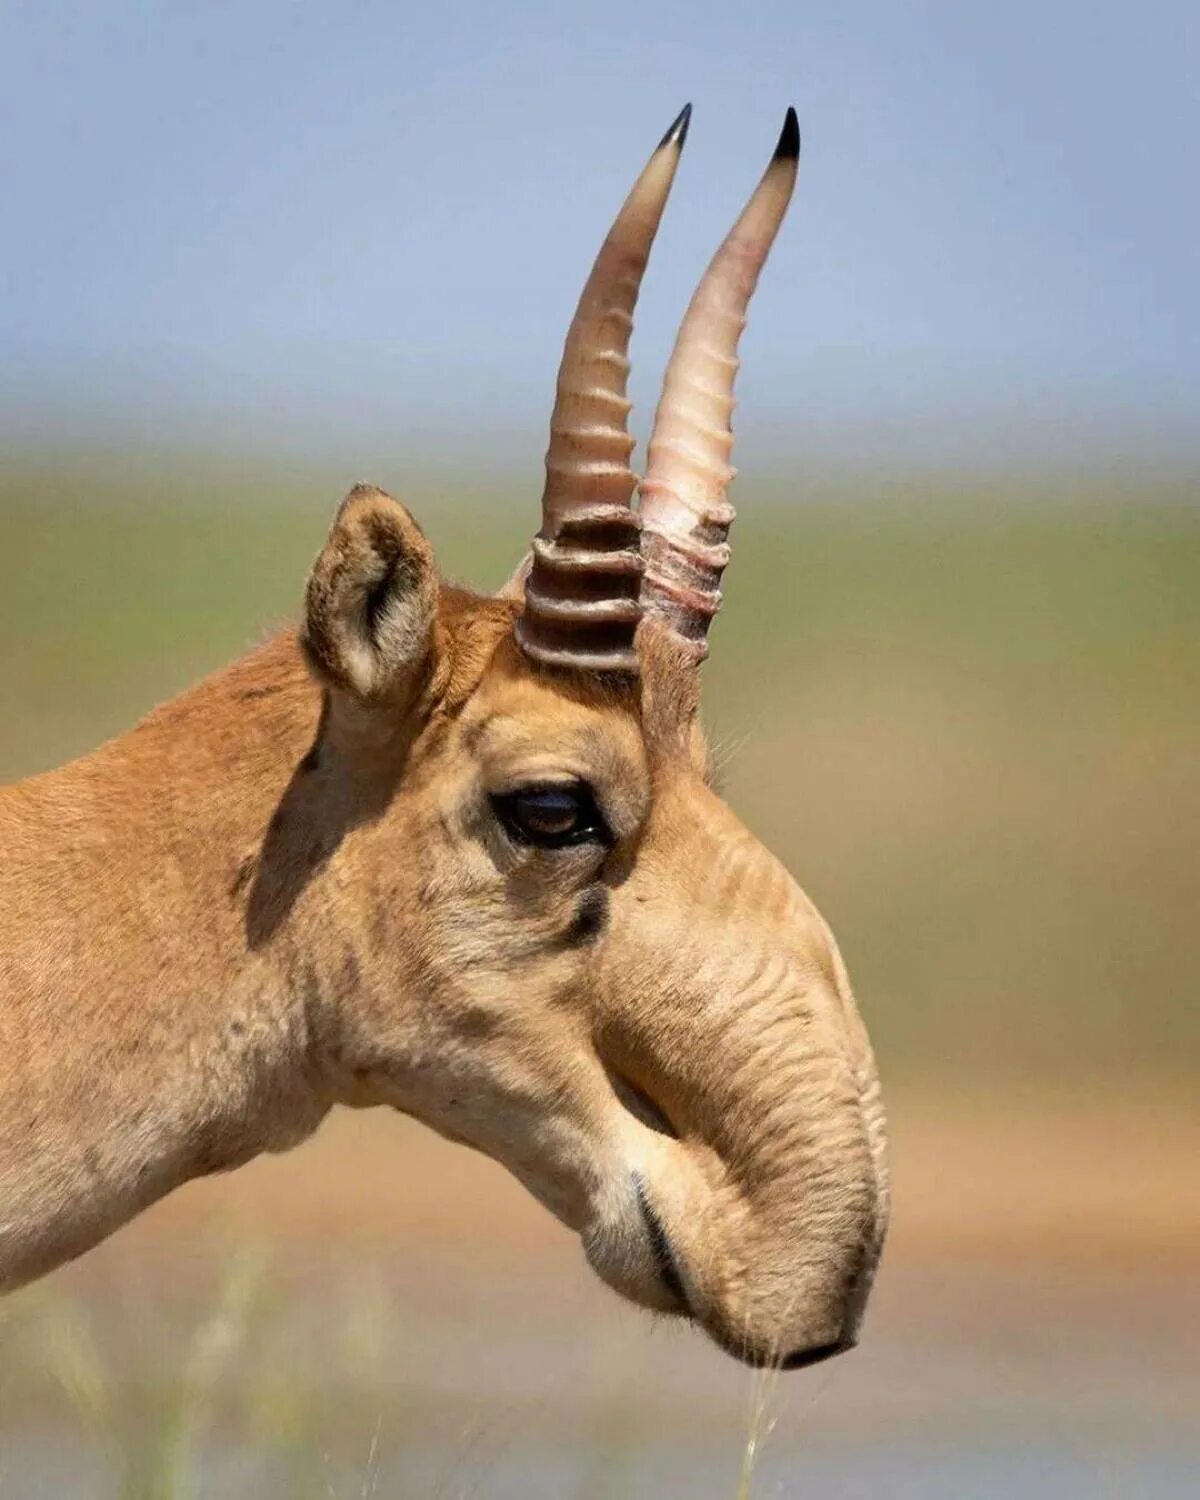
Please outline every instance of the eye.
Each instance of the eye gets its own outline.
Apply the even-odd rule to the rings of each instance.
[[[511,792],[494,795],[491,800],[495,814],[508,833],[519,842],[552,849],[588,842],[612,844],[612,836],[597,806],[591,789],[583,783],[522,786]]]

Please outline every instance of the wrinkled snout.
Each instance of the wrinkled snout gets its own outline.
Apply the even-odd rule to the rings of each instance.
[[[674,1298],[679,1311],[694,1319],[725,1350],[748,1364],[800,1368],[854,1347],[882,1247],[884,1210],[874,1163],[856,1150],[839,1160],[795,1165],[793,1183],[781,1179],[749,1196],[728,1182],[704,1199],[704,1188],[696,1185],[690,1204],[682,1200],[677,1177],[660,1178],[657,1190],[638,1177],[633,1188],[652,1274]]]
[[[693,1319],[726,1351],[749,1364],[798,1369],[854,1347],[880,1255],[886,1226],[887,1193],[878,1089],[872,1076],[863,1091],[852,1069],[846,1068],[836,1089],[811,1070],[794,1084],[774,1113],[732,1120],[737,1146],[689,1136],[630,1139],[626,1155],[635,1161],[617,1192],[607,1224],[584,1241],[594,1267],[613,1287],[640,1304]]]
[[[837,1244],[802,1243],[799,1234],[781,1229],[769,1246],[759,1234],[757,1248],[739,1269],[734,1285],[705,1284],[703,1273],[695,1279],[693,1316],[723,1349],[752,1366],[775,1365],[783,1369],[800,1369],[854,1348],[878,1259],[880,1239],[875,1215],[869,1210],[858,1216],[855,1230]],[[738,1263],[742,1258],[734,1251],[729,1258]]]
[[[693,1266],[693,1314],[724,1348],[753,1364],[776,1363],[785,1368],[799,1368],[854,1347],[886,1232],[888,1198],[882,1112],[873,1065],[867,1077],[854,1064],[833,1066],[816,1057],[793,1081],[789,1098],[780,1105],[778,1121],[764,1120],[757,1134],[751,1127],[749,1158],[722,1163],[721,1180],[712,1197],[702,1240],[692,1235],[686,1212],[672,1221],[678,1255]]]
[[[596,1042],[609,1073],[630,1080],[648,1108],[631,1110],[618,1088],[610,1114],[616,1148],[596,1222],[585,1238],[590,1259],[603,1278],[641,1304],[692,1317],[722,1348],[751,1363],[799,1368],[854,1346],[880,1255],[889,1211],[885,1127],[875,1061],[836,945],[827,926],[785,869],[707,789],[691,788],[685,810],[660,797],[661,815],[672,817],[672,847],[659,872],[645,848],[633,895],[634,925],[624,941],[636,960],[632,988],[611,992]],[[627,1001],[637,991],[654,993],[652,1008]]]

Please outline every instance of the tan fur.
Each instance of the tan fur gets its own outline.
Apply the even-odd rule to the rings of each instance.
[[[284,633],[83,760],[0,792],[0,1286],[13,1287],[80,1253],[181,1182],[302,1141],[334,1103],[393,1106],[495,1157],[580,1235],[595,1270],[625,1295],[662,1310],[683,1310],[637,1204],[637,1181],[666,1234],[689,1312],[723,1344],[755,1360],[852,1343],[887,1218],[882,1119],[872,1058],[833,939],[796,884],[708,787],[694,665],[655,625],[639,632],[640,681],[535,668],[513,644],[514,600],[480,598],[438,583],[428,545],[404,509],[376,490],[348,495],[311,580],[303,632]],[[488,795],[550,776],[587,781],[611,824],[616,846],[544,850],[516,847],[494,817]],[[665,1134],[642,1097],[672,1123]]]

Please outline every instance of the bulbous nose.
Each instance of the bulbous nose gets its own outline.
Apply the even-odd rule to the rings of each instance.
[[[695,1258],[688,1258],[649,1201],[643,1182],[635,1177],[636,1192],[653,1272],[676,1311],[684,1312],[702,1326],[720,1347],[746,1365],[792,1371],[812,1366],[854,1348],[877,1257],[866,1238],[853,1250],[832,1258],[815,1281],[800,1277],[795,1292],[765,1296],[751,1270],[742,1294],[731,1303],[705,1292]]]

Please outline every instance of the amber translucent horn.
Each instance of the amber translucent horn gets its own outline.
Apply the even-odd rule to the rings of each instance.
[[[707,630],[721,603],[720,580],[730,555],[726,538],[735,513],[725,494],[735,472],[729,462],[732,446],[733,387],[739,364],[736,353],[750,299],[788,205],[797,173],[800,139],[796,113],[789,108],[774,155],[750,201],[708,267],[687,310],[667,370],[649,447],[647,471],[640,485],[645,570],[641,596],[644,609],[664,618],[701,661],[707,654]]]
[[[532,544],[532,565],[525,583],[523,612],[516,627],[518,643],[529,657],[546,664],[631,672],[638,670],[633,638],[641,616],[640,589],[642,569],[638,514],[630,507],[636,478],[628,465],[634,443],[627,430],[628,349],[639,288],[686,137],[691,108],[689,104],[671,125],[624,203],[596,259],[568,333],[559,373],[547,455],[541,529]]]

